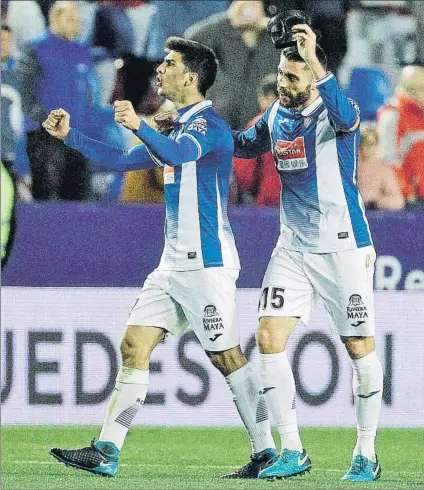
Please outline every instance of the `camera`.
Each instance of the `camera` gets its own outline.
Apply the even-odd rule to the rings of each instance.
[[[298,10],[292,10],[287,13],[279,13],[270,19],[267,26],[267,31],[276,49],[282,49],[290,46],[294,46],[298,43],[292,38],[292,27],[298,24],[304,24],[311,25],[311,19],[309,15],[302,11]]]

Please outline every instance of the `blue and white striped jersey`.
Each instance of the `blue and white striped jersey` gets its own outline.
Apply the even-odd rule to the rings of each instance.
[[[370,232],[365,215],[363,203],[357,187],[357,162],[359,146],[359,110],[356,104],[343,93],[333,75],[329,73],[326,77],[316,83],[320,96],[310,105],[301,111],[281,107],[278,99],[271,104],[256,125],[244,132],[233,131],[236,157],[251,158],[272,150],[281,181],[280,231],[279,244],[290,250],[324,253],[347,250],[372,245]]]
[[[128,150],[113,147],[102,142],[90,138],[72,127],[64,143],[84,154],[94,166],[104,169],[124,172],[132,170],[154,168],[158,166],[164,168],[164,180],[166,211],[165,234],[165,245],[159,268],[166,270],[185,271],[213,267],[222,267],[232,269],[241,269],[232,231],[227,214],[227,208],[229,193],[229,185],[234,145],[229,125],[222,119],[212,106],[210,101],[206,100],[179,110],[174,129],[168,137],[160,134],[143,122],[136,134],[145,142]]]
[[[214,109],[210,101],[205,101],[179,110],[179,116],[176,121],[175,128],[169,137],[177,141],[189,137],[196,145],[198,153],[196,161],[188,161],[178,166],[164,166],[164,182],[166,207],[165,244],[159,268],[169,270],[192,270],[211,267],[240,268],[239,260],[232,231],[227,214],[227,207],[229,195],[229,184],[234,146],[229,126]]]

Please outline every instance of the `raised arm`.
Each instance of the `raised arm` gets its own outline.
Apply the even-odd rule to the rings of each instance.
[[[195,161],[210,152],[213,146],[213,139],[210,134],[215,130],[211,127],[212,121],[208,122],[204,117],[200,116],[192,121],[181,136],[174,140],[158,132],[143,121],[136,115],[131,103],[128,101],[118,101],[114,103],[115,111],[115,120],[134,132],[145,144],[153,158],[166,164],[173,167],[181,165],[188,162]]]
[[[267,115],[268,117],[269,110],[267,109],[262,118],[253,126],[247,130],[243,131],[232,131],[235,149],[234,154],[236,157],[245,158],[255,158],[270,151],[271,151],[271,141],[269,132]]]
[[[325,106],[328,112],[328,116],[333,123],[337,131],[350,132],[356,130],[360,124],[359,109],[357,105],[352,99],[348,98],[344,92],[340,88],[336,78],[332,73],[328,73],[324,78],[315,82],[318,90]]]
[[[91,164],[102,169],[124,172],[131,170],[137,170],[155,168],[160,165],[149,153],[147,148],[143,145],[139,145],[129,150],[120,149],[90,138],[84,135],[77,130],[70,127],[70,117],[68,113],[62,109],[51,111],[46,121],[43,122],[43,127],[53,136],[63,141],[68,146],[78,151],[88,158]]]
[[[88,158],[91,164],[101,169],[112,171],[118,171],[122,172],[155,168],[162,165],[155,159],[151,155],[145,145],[138,145],[128,150],[117,148],[96,140],[90,138],[73,128],[71,128],[64,142],[68,146],[78,151]]]
[[[346,132],[354,131],[358,127],[360,122],[359,115],[359,109],[355,102],[347,97],[340,88],[336,79],[332,73],[326,71],[318,59],[316,52],[316,35],[308,25],[304,24],[298,24],[291,29],[294,31],[293,39],[297,41],[297,46],[299,54],[305,61],[314,75],[315,84],[326,108],[330,119],[334,125],[336,130]]]

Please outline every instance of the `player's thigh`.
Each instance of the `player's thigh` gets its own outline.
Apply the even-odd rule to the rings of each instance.
[[[344,337],[367,337],[374,336],[375,332],[374,299],[373,283],[374,269],[376,255],[373,247],[369,246],[347,251],[324,254],[309,254],[305,259],[305,269],[310,277],[316,291],[322,299],[327,312],[331,328],[335,332]]]
[[[149,327],[155,327],[175,335],[177,335],[188,326],[188,321],[181,306],[173,296],[170,290],[169,279],[170,272],[165,271],[155,270],[147,278],[133,306],[126,323],[126,327],[134,327],[138,326]]]
[[[239,274],[238,270],[217,267],[192,271],[178,272],[173,276],[172,287],[172,294],[181,305],[191,327],[205,350],[211,352],[220,352],[228,350],[239,345],[239,333],[236,312],[236,283]]]
[[[306,275],[303,269],[303,260],[301,252],[295,252],[287,250],[277,245],[274,250],[263,280],[258,310],[258,317],[259,321],[265,317],[288,318],[300,318],[306,325],[309,320],[311,310],[314,300],[314,291],[309,279]]]

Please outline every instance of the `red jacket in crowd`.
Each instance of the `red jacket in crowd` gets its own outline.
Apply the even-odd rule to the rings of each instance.
[[[402,188],[403,195],[407,199],[424,199],[424,107],[403,93],[398,93],[390,103],[379,110],[377,127],[380,141],[380,155],[383,159],[396,164],[395,170]]]
[[[281,185],[280,180],[275,164],[272,151],[253,159],[233,158],[233,170],[239,192],[249,192],[255,199],[256,204],[263,206],[279,206],[280,200]],[[252,126],[263,116],[262,112],[248,123],[247,128]]]

